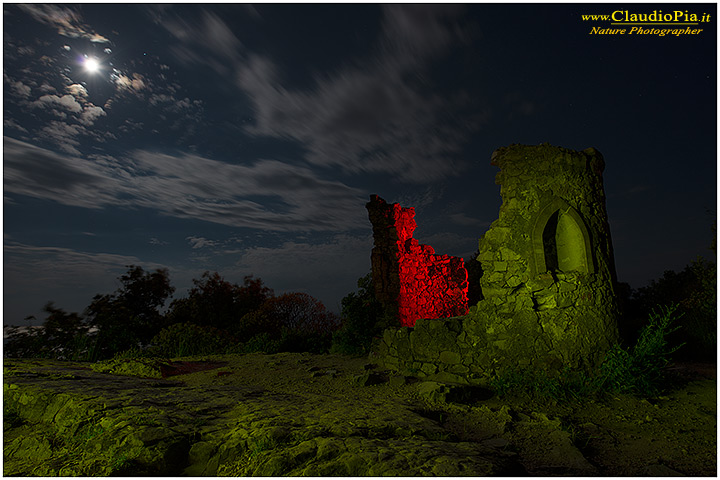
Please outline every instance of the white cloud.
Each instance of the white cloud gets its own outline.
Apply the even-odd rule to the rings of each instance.
[[[28,86],[24,84],[20,81],[16,81],[11,84],[12,87],[16,94],[22,97],[26,98],[30,96],[31,91],[31,87]]]
[[[52,93],[56,92],[56,89],[47,83],[43,83],[39,88],[40,92],[45,93]]]
[[[44,95],[32,103],[32,105],[38,107],[53,106],[58,106],[70,112],[77,113],[82,112],[82,107],[72,95],[66,94],[61,97],[54,95]]]
[[[14,120],[9,118],[4,118],[3,123],[4,127],[9,128],[17,129],[18,130],[25,133],[29,133],[27,129],[23,127]]]
[[[88,92],[84,86],[80,84],[73,84],[66,87],[66,91],[72,95],[77,98],[85,98],[88,96]]]
[[[212,247],[217,245],[217,242],[201,237],[190,236],[185,238],[187,239],[193,249],[198,249],[208,247]]]
[[[199,63],[208,66],[222,76],[231,73],[233,66],[242,60],[244,48],[240,41],[233,32],[217,14],[207,11],[203,11],[199,19],[193,21],[155,9],[153,13],[156,21],[180,42],[169,47],[179,61],[185,64]]]
[[[306,160],[314,164],[342,169],[350,173],[365,172],[391,175],[403,181],[415,183],[431,183],[443,178],[459,174],[466,165],[459,155],[466,140],[486,119],[486,114],[479,114],[475,100],[462,92],[439,96],[419,81],[432,61],[467,39],[468,34],[462,25],[462,6],[404,5],[384,7],[381,33],[373,47],[374,54],[363,61],[317,75],[313,86],[306,89],[295,89],[281,78],[281,66],[268,57],[248,51],[222,20],[214,15],[205,13],[200,21],[192,22],[171,16],[170,9],[156,10],[156,22],[168,30],[179,42],[169,47],[182,63],[207,65],[223,76],[235,75],[236,84],[250,99],[254,112],[255,124],[244,129],[250,135],[296,140],[307,150]],[[464,109],[472,109],[473,113],[459,115]]]
[[[105,173],[92,168],[91,163],[76,157],[59,154],[4,136],[3,146],[4,168],[4,182],[5,192],[17,193],[37,198],[51,199],[67,205],[80,206],[88,208],[97,208],[114,200],[113,196],[108,194],[113,184]],[[58,123],[52,126],[58,129],[52,133],[58,135],[72,135],[72,131],[66,132],[63,128],[69,126]]]
[[[79,156],[64,156],[5,136],[4,146],[5,190],[9,192],[49,199],[68,205],[101,208],[106,205],[150,208],[168,216],[197,219],[225,225],[247,227],[275,231],[340,231],[367,226],[362,192],[337,181],[323,179],[310,169],[273,160],[261,160],[251,165],[230,164],[190,154],[176,156],[139,150],[131,153],[128,158],[118,159],[108,156],[84,159]],[[59,130],[56,135],[73,133]]]
[[[89,126],[93,125],[96,120],[100,117],[106,115],[106,112],[102,108],[98,106],[94,106],[90,104],[84,108],[79,120],[83,124]]]
[[[132,77],[121,73],[118,73],[111,76],[111,78],[114,82],[117,87],[121,90],[137,92],[141,91],[147,87],[146,79],[142,75],[135,73],[132,74]]]

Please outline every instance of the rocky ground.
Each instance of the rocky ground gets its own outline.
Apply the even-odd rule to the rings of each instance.
[[[451,386],[391,375],[374,367],[368,359],[329,355],[291,354],[248,354],[176,360],[172,363],[146,362],[142,365],[125,362],[90,367],[86,364],[40,360],[4,360],[4,475],[193,475],[415,476],[420,475],[463,476],[499,475],[656,476],[688,475],[716,476],[716,380],[714,366],[682,365],[676,369],[677,388],[657,398],[645,400],[623,395],[562,405],[519,398],[496,398],[489,390]],[[119,374],[140,373],[146,377]]]

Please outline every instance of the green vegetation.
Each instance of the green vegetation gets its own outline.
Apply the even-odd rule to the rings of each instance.
[[[658,307],[659,312],[653,311],[649,319],[649,323],[642,328],[636,344],[630,349],[624,349],[618,345],[608,352],[605,360],[601,366],[600,387],[605,392],[629,392],[645,396],[656,395],[663,386],[664,370],[670,361],[670,356],[684,345],[671,346],[668,342],[669,335],[681,327],[671,328],[671,323],[676,324],[683,314],[675,314],[679,307],[674,305],[669,307]]]
[[[657,305],[676,304],[680,328],[669,337],[676,343],[684,343],[688,346],[677,353],[680,358],[708,361],[715,361],[717,352],[717,312],[716,308],[717,296],[717,272],[716,263],[699,257],[679,272],[666,271],[660,279],[654,280],[647,286],[631,292],[626,302],[624,320],[625,327],[624,337],[630,341],[636,339],[649,316]]]
[[[123,356],[119,356],[115,358],[90,364],[90,368],[96,372],[152,378],[163,378],[163,367],[169,366],[169,360],[157,358],[147,358]]]
[[[349,355],[367,355],[370,351],[374,337],[380,337],[384,329],[397,323],[397,319],[385,317],[381,304],[375,297],[371,273],[358,279],[357,285],[359,290],[351,293],[342,299],[342,327],[334,333],[331,352]]]
[[[188,322],[183,323],[176,323],[160,331],[150,342],[152,346],[147,351],[150,355],[171,358],[226,352],[230,351],[236,344],[235,340],[222,331],[210,326],[201,326]]]
[[[526,395],[536,398],[548,398],[558,401],[566,401],[619,393],[629,393],[645,397],[657,395],[666,387],[665,367],[669,364],[671,356],[683,345],[672,346],[668,341],[668,336],[680,327],[673,327],[681,316],[677,314],[678,307],[674,305],[669,307],[658,307],[658,311],[651,314],[647,325],[643,327],[636,343],[630,348],[624,348],[617,344],[608,352],[598,371],[593,375],[565,368],[554,376],[543,371],[523,370],[508,370],[492,380],[491,385],[499,396],[516,395]]]

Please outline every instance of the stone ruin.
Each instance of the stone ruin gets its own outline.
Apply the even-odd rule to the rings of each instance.
[[[437,255],[431,246],[421,244],[412,237],[416,227],[414,208],[404,208],[397,204],[388,204],[377,195],[371,195],[371,201],[366,205],[373,228],[374,244],[371,257],[372,275],[374,282],[375,294],[387,314],[399,319],[401,326],[413,327],[418,318],[437,318],[464,315],[468,313],[468,276],[463,259],[447,255]]]
[[[498,218],[479,241],[479,260],[483,272],[480,282],[483,299],[464,313],[433,315],[444,307],[413,308],[406,303],[414,298],[422,306],[426,289],[410,293],[395,286],[393,278],[403,270],[400,263],[394,264],[383,243],[383,217],[372,213],[374,202],[379,207],[381,200],[374,196],[369,205],[375,236],[376,246],[373,252],[373,281],[383,303],[390,304],[396,299],[399,311],[418,314],[414,326],[387,329],[377,349],[377,360],[385,367],[402,373],[450,383],[480,384],[507,369],[531,367],[555,372],[563,368],[590,370],[598,365],[617,338],[618,307],[615,292],[616,274],[602,178],[604,163],[602,155],[594,149],[575,151],[544,144],[537,146],[512,145],[494,151],[491,163],[501,169],[495,180],[501,187],[502,203]],[[413,217],[415,211],[392,205],[387,207],[399,218]],[[412,245],[411,234],[401,228],[398,238],[398,253],[404,244]],[[460,297],[451,293],[445,296],[452,309],[458,306]],[[431,252],[432,248],[415,244],[414,251]],[[430,302],[443,301],[433,293]],[[403,254],[394,257],[403,262]]]

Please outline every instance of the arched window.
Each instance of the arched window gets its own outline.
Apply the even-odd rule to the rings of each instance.
[[[561,199],[557,198],[542,209],[537,218],[533,233],[534,262],[533,266],[534,274],[540,274],[548,271],[557,272],[574,272],[588,273],[594,271],[590,238],[587,230],[578,212]]]

